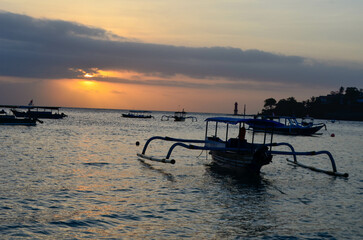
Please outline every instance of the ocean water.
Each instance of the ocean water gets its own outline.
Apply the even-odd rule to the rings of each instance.
[[[363,123],[342,121],[327,124],[328,131],[322,130],[322,135],[311,137],[274,136],[274,141],[291,142],[296,151],[319,150],[329,150],[335,158],[339,172],[349,172],[349,178],[334,177],[287,164],[286,157],[275,156],[271,164],[263,167],[260,177],[251,179],[222,172],[211,167],[211,159],[205,152],[176,148],[172,156],[176,161],[175,165],[138,160],[136,153],[141,152],[143,145],[148,138],[155,135],[182,138],[203,139],[205,134],[204,119],[216,114],[190,114],[198,118],[198,122],[187,122],[160,121],[162,115],[172,113],[154,112],[155,119],[127,119],[121,117],[121,110],[62,109],[70,117],[60,120],[46,120],[34,127],[18,126],[0,126],[0,239],[170,239],[363,239]],[[327,157],[304,157],[299,159],[304,163],[331,170]],[[171,144],[158,141],[151,144],[147,153],[163,157]],[[135,145],[136,141],[141,142],[140,146]]]

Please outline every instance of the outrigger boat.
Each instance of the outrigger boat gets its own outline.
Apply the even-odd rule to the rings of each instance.
[[[146,142],[141,153],[136,153],[139,158],[158,162],[175,164],[175,160],[171,158],[171,154],[176,147],[181,147],[193,150],[208,150],[214,164],[222,168],[236,172],[249,172],[255,174],[259,174],[262,167],[270,163],[274,155],[292,155],[294,160],[287,161],[302,167],[336,176],[348,177],[348,173],[341,173],[337,171],[336,165],[333,157],[331,153],[327,151],[296,152],[293,146],[288,143],[273,143],[273,132],[265,131],[263,137],[263,141],[255,142],[255,131],[252,132],[252,139],[249,143],[245,138],[246,129],[244,125],[250,125],[254,124],[265,125],[269,127],[273,126],[276,122],[268,120],[225,117],[213,117],[206,120],[205,140],[184,139],[156,136],[149,138]],[[298,162],[296,157],[300,155],[312,156],[319,155],[326,155],[330,159],[332,167],[332,171],[320,169],[304,165]],[[165,158],[163,158],[146,155],[146,151],[150,143],[155,140],[160,140],[174,142],[169,149]],[[235,127],[238,124],[239,132],[238,137],[233,137],[229,138],[229,128]],[[225,141],[217,136],[219,124],[225,124],[226,128],[222,133],[225,134]],[[273,151],[271,147],[277,147],[284,146],[288,147],[291,151]],[[211,123],[215,123],[215,129],[211,136],[209,128]],[[267,138],[270,134],[269,142]]]
[[[146,113],[151,113],[148,111],[142,111],[130,110],[132,111],[128,111],[130,112],[126,114],[122,114],[122,117],[129,118],[155,118],[151,115]]]
[[[299,123],[295,117],[290,117],[260,116],[256,116],[253,118],[258,118],[271,120],[271,122],[275,122],[273,124],[269,123],[267,126],[263,124],[261,126],[260,122],[252,123],[249,126],[249,128],[258,131],[268,131],[273,132],[277,134],[294,135],[306,135],[306,136],[315,134],[321,129],[327,126],[323,123],[315,124],[312,122],[307,123],[305,122]]]
[[[63,113],[59,113],[60,107],[39,106],[27,105],[28,106],[16,105],[0,105],[1,108],[10,108],[13,114],[17,117],[27,118],[42,119],[60,119],[66,117],[67,117],[67,115]],[[25,109],[25,111],[19,110],[20,109]]]
[[[21,111],[14,109],[11,110],[16,117],[25,117],[41,119],[61,119],[65,117],[67,117],[67,115],[63,113],[59,113],[59,107],[50,107],[30,106],[32,107],[26,106],[22,106],[18,108],[25,108],[29,110],[25,111]],[[55,111],[57,112],[52,112]]]
[[[184,110],[183,108],[183,111],[179,111],[174,113],[174,115],[163,115],[161,119],[161,121],[167,121],[171,118],[173,118],[175,122],[176,121],[183,122],[187,119],[192,119],[192,122],[197,121],[197,118],[192,116],[188,116],[187,118],[186,113],[187,114]]]

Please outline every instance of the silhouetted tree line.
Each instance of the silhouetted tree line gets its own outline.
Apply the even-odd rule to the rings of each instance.
[[[333,91],[329,94],[325,96],[313,97],[305,101],[299,102],[293,97],[282,99],[277,102],[274,98],[269,98],[264,101],[264,108],[262,111],[262,115],[288,116],[303,117],[308,116],[316,118],[324,119],[347,120],[356,120],[363,121],[363,89],[359,89],[355,87],[347,87],[345,90],[342,86],[338,91]]]

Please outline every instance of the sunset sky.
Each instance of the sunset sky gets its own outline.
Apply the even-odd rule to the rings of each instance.
[[[265,99],[272,97],[277,100],[293,96],[299,101],[338,90],[341,86],[363,88],[363,0],[195,0],[191,1],[161,0],[18,0],[0,0],[0,104],[26,104],[33,98],[35,105],[74,107],[176,111],[182,109],[191,112],[233,113],[233,103],[238,101],[241,111],[246,103],[248,113],[256,113],[262,109]]]

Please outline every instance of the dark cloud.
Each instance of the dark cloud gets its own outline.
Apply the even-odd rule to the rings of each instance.
[[[161,77],[169,77],[179,74],[194,78],[206,79],[213,79],[224,78],[237,84],[246,80],[261,82],[291,84],[331,86],[362,86],[363,68],[351,68],[344,66],[334,66],[302,57],[296,56],[287,56],[256,50],[243,50],[235,48],[216,47],[208,48],[202,48],[182,47],[144,43],[121,37],[101,29],[87,26],[71,22],[32,18],[28,16],[5,12],[0,12],[0,75],[17,77],[46,79],[75,78],[79,77],[79,73],[73,69],[82,69],[86,71],[94,69],[113,70],[129,70]],[[199,84],[161,81],[156,80],[148,84],[180,86],[186,83],[185,87],[201,86]],[[122,82],[138,83],[133,80],[118,79]],[[111,81],[119,81],[116,79],[107,79]],[[224,83],[219,86],[228,87]]]
[[[148,80],[138,79],[129,79],[113,77],[96,77],[91,79],[93,80],[107,82],[121,83],[128,84],[144,85],[151,86],[167,86],[171,87],[192,88],[212,88],[218,85],[207,83],[199,83],[180,81],[173,80],[157,79]]]

